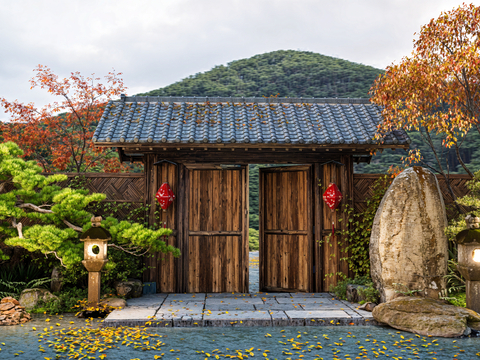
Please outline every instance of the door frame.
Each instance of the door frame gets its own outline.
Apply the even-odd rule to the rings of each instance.
[[[305,186],[307,198],[306,210],[307,214],[307,230],[297,230],[300,232],[307,232],[308,258],[307,272],[308,276],[307,282],[308,286],[307,292],[311,292],[315,291],[315,276],[314,272],[315,260],[314,251],[316,247],[314,245],[315,238],[314,225],[314,207],[313,200],[314,192],[312,188],[312,184],[314,164],[304,164],[302,165],[280,166],[259,168],[259,255],[259,290],[263,291],[265,284],[265,277],[266,273],[265,262],[266,256],[264,247],[265,231],[264,227],[265,221],[265,183],[263,173],[276,172],[285,172],[302,170],[306,170],[307,175],[305,182]],[[291,234],[298,231],[286,231],[283,234]]]

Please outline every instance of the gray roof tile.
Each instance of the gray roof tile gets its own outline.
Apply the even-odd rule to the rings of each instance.
[[[114,144],[129,143],[169,143],[174,144],[203,143],[218,144],[222,143],[281,144],[369,144],[374,143],[373,137],[381,120],[381,108],[363,99],[233,98],[133,97],[122,97],[122,100],[109,102],[93,136],[94,143],[110,143]],[[396,130],[384,137],[384,144],[393,145],[405,145],[411,142],[404,130]]]

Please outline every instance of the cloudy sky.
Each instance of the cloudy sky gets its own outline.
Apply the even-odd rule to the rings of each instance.
[[[0,0],[0,97],[43,105],[54,100],[42,90],[30,90],[29,80],[34,74],[32,70],[39,64],[47,65],[61,78],[73,71],[104,76],[113,68],[122,73],[129,95],[159,88],[188,76],[234,60],[276,50],[287,49],[310,51],[382,68],[410,53],[415,33],[432,18],[461,4],[463,0],[218,0],[66,0]],[[0,120],[6,120],[6,116],[0,110]]]

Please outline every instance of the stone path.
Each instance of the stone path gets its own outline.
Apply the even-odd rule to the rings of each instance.
[[[104,326],[129,326],[144,325],[149,326],[192,327],[215,326],[219,327],[234,326],[314,326],[337,325],[377,325],[370,312],[356,309],[359,305],[336,299],[329,293],[294,293],[216,294],[197,293],[199,294],[156,294],[128,300],[128,308],[113,311],[104,321]]]

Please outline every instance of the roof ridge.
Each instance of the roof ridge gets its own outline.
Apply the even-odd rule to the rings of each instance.
[[[337,104],[370,104],[370,100],[366,98],[317,98],[289,97],[285,98],[275,97],[210,97],[204,96],[200,97],[192,96],[126,96],[122,94],[121,99],[116,101],[133,102],[205,102],[216,103],[220,102],[231,103],[229,102],[238,103],[314,103]]]

